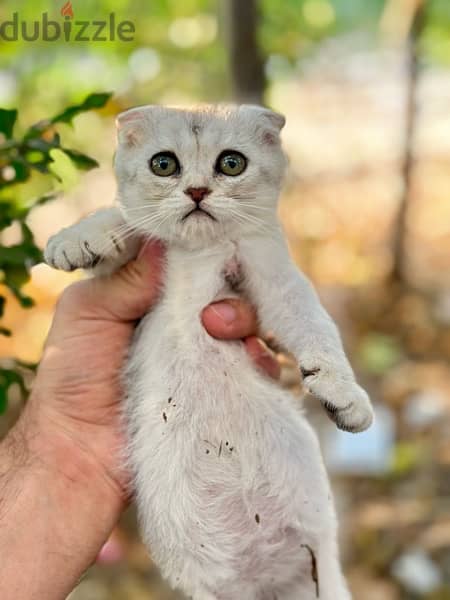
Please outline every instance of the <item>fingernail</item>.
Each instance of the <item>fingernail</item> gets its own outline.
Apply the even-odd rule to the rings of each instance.
[[[124,557],[124,553],[122,545],[118,539],[110,538],[104,544],[96,558],[96,562],[102,564],[112,564],[120,562]]]
[[[236,320],[237,314],[235,309],[232,305],[225,303],[216,303],[210,305],[210,308],[225,324],[229,325]]]
[[[274,356],[270,349],[268,347],[262,339],[257,338],[258,350],[258,356],[263,357],[265,356],[273,358]]]

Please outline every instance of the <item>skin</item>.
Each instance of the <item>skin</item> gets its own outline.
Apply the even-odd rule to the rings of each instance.
[[[30,398],[18,422],[0,446],[0,597],[4,600],[63,600],[75,586],[80,577],[94,560],[128,502],[130,493],[129,475],[122,466],[124,443],[120,418],[121,387],[119,375],[137,320],[157,301],[161,281],[164,250],[158,243],[145,246],[139,257],[110,278],[85,280],[67,288],[58,303]],[[258,367],[275,379],[280,375],[278,364],[263,342],[257,338],[257,319],[253,308],[236,298],[207,306],[200,317],[209,335],[225,340],[242,339]]]

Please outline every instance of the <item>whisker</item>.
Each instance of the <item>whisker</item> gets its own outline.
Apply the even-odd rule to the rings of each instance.
[[[125,223],[114,229],[114,234],[122,243],[131,237],[139,234],[137,228],[145,225],[149,225],[150,223],[159,219],[159,215],[147,215],[132,224],[128,223]],[[111,249],[114,243],[112,239],[108,239],[106,243],[99,249],[97,253],[100,257],[99,264],[107,258],[105,254],[107,250]],[[92,261],[96,260],[93,257]]]
[[[158,203],[156,202],[152,202],[154,203],[147,203],[140,205],[142,206],[130,207],[123,207],[123,211],[125,214],[131,212],[141,211],[150,208],[154,208],[154,205]]]
[[[157,234],[161,228],[161,227],[167,220],[173,216],[172,212],[169,212],[165,217],[161,219],[161,220],[154,230],[153,232],[152,230],[152,235],[153,237],[157,237]]]
[[[275,234],[276,230],[276,225],[269,224],[254,216],[237,212],[236,210],[230,209],[230,213],[234,218],[238,222],[242,224],[250,224],[266,232],[271,235],[272,238]]]
[[[269,207],[258,206],[253,204],[249,204],[243,203],[242,202],[238,205],[246,208],[250,208],[253,210],[269,212],[271,212],[275,210]]]

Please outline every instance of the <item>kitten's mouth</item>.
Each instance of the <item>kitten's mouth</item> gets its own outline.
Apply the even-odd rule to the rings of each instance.
[[[194,214],[196,214],[199,216],[205,216],[213,220],[213,221],[217,221],[217,219],[210,213],[204,209],[199,207],[196,207],[188,212],[182,217],[181,222],[185,221],[188,217]]]

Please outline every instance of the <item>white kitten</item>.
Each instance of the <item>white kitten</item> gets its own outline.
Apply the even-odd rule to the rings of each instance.
[[[51,238],[46,251],[46,262],[60,269],[89,268],[100,260],[103,270],[114,270],[134,255],[139,244],[137,236],[161,238],[168,246],[164,291],[160,303],[139,324],[126,371],[130,461],[135,474],[136,495],[144,540],[168,581],[196,600],[314,600],[348,600],[350,596],[338,563],[335,513],[317,439],[291,395],[257,370],[240,342],[224,342],[211,338],[200,323],[201,310],[214,300],[238,294],[246,296],[257,309],[263,331],[271,328],[281,343],[297,357],[306,384],[341,430],[359,431],[369,427],[373,415],[368,397],[356,382],[343,350],[337,329],[319,301],[313,287],[291,262],[276,217],[276,205],[286,162],[278,138],[285,118],[257,106],[207,107],[189,110],[145,106],[127,111],[118,117],[119,143],[116,158],[119,208],[105,209]]]

